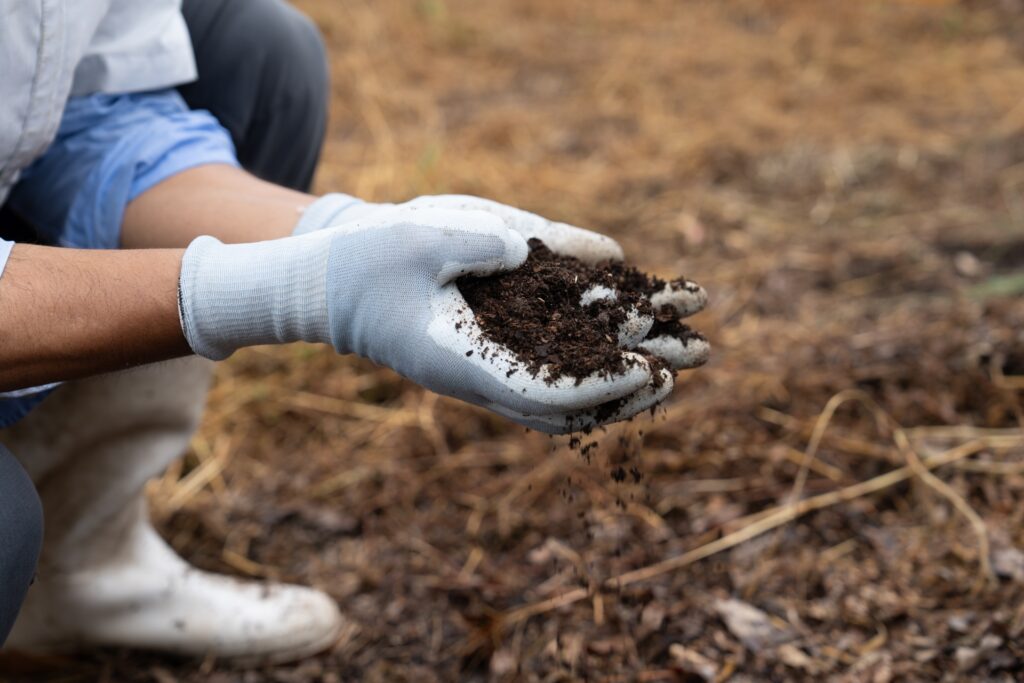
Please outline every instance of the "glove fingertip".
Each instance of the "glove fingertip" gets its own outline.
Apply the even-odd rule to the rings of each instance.
[[[657,377],[652,379],[651,383],[624,401],[615,409],[604,415],[599,412],[595,415],[596,423],[602,425],[629,419],[660,404],[672,391],[674,387],[673,375],[668,369],[660,368],[657,372]]]
[[[653,316],[643,314],[634,306],[630,306],[626,313],[626,318],[620,326],[617,333],[619,346],[626,349],[634,349],[639,345],[651,330],[655,321]]]
[[[655,309],[659,310],[667,305],[672,307],[679,317],[687,317],[703,310],[708,303],[708,295],[705,289],[696,283],[688,280],[668,282],[663,289],[651,295],[650,300]]]
[[[617,241],[608,236],[565,223],[551,223],[546,233],[536,235],[546,243],[549,248],[556,253],[572,256],[588,264],[592,265],[606,261],[624,261],[624,251]]]
[[[684,339],[667,335],[662,335],[645,340],[637,347],[668,362],[672,370],[679,370],[696,368],[706,363],[710,356],[711,345],[704,337],[698,334],[694,334]]]
[[[529,253],[529,246],[527,240],[519,233],[510,229],[505,231],[502,238],[505,246],[504,263],[504,269],[513,269],[522,265],[528,257]]]
[[[583,431],[627,420],[655,407],[667,398],[674,388],[673,374],[667,369],[661,367],[652,378],[650,382],[633,393],[615,401],[609,402],[592,411],[578,414],[569,417],[565,420],[568,431]]]

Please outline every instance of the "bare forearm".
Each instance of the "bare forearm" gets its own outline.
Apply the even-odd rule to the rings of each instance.
[[[186,355],[191,352],[181,332],[177,309],[177,287],[183,248],[199,235],[211,235],[225,242],[256,242],[288,236],[313,197],[267,183],[231,166],[213,165],[187,170],[151,188],[127,205],[122,226],[122,251],[78,250],[16,245],[0,281],[0,391],[38,385]]]
[[[129,249],[142,248],[170,248],[185,247],[198,236],[211,235],[226,243],[254,242],[280,238],[290,235],[305,208],[314,201],[315,197],[262,181],[244,171],[229,166],[211,165],[187,170],[155,186],[131,202],[126,209],[122,226],[122,247]]]
[[[0,391],[44,384],[171,358],[191,353],[181,331],[177,309],[177,288],[182,250],[164,249],[125,251],[76,250],[18,244],[14,248],[0,282]]]

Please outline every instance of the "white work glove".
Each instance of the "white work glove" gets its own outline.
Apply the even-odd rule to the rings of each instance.
[[[453,195],[420,197],[402,205],[366,203],[347,195],[335,194],[323,197],[309,207],[295,230],[295,235],[315,233],[336,226],[388,220],[388,215],[409,210],[436,210],[482,212],[500,219],[506,227],[526,239],[538,238],[555,253],[572,256],[588,264],[623,259],[622,249],[614,240],[596,233],[545,219],[537,215],[489,200],[469,196]],[[517,410],[510,412],[498,403],[488,407],[521,423],[544,432],[574,431],[629,418],[661,401],[673,388],[672,373],[661,369],[656,380],[647,362],[630,353],[630,363],[638,363],[648,371],[648,381],[628,394],[608,395],[607,402],[617,402],[595,411],[592,403],[560,411],[533,412]],[[620,346],[625,350],[638,348],[664,359],[673,371],[702,365],[709,355],[709,345],[700,335],[691,334],[684,338],[668,335],[650,334],[654,320],[651,316],[630,315],[619,334]],[[473,343],[483,334],[453,282],[446,294],[448,305],[443,312],[438,332],[452,336],[444,342],[448,348],[464,353],[480,347]],[[692,282],[668,284],[663,291],[649,293],[654,312],[668,312],[678,318],[689,316],[701,310],[708,300],[704,290]],[[486,361],[478,358],[476,364],[501,383],[510,383],[509,373],[519,365],[512,351],[488,341],[491,351]],[[581,390],[573,378],[563,378],[551,385],[546,384],[546,372],[537,376],[545,388],[562,387],[569,394]],[[599,289],[586,293],[581,305],[599,299],[616,297],[616,292]]]
[[[340,353],[354,352],[387,366],[431,390],[489,408],[520,423],[554,433],[570,431],[578,426],[567,418],[555,426],[546,417],[584,412],[638,391],[650,382],[651,370],[638,354],[620,375],[608,377],[563,378],[548,384],[543,373],[535,378],[524,372],[506,377],[506,362],[491,358],[483,360],[469,333],[457,330],[455,324],[470,314],[454,280],[465,274],[484,275],[519,266],[529,252],[525,239],[494,215],[485,212],[400,206],[367,218],[309,234],[255,244],[225,245],[211,237],[196,238],[184,254],[179,285],[179,308],[184,336],[197,355],[220,360],[242,346],[303,341],[330,343]]]

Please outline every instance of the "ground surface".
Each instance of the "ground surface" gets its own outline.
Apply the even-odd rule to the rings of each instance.
[[[340,681],[1019,680],[1024,670],[1024,454],[1019,431],[1024,372],[1024,58],[1019,42],[1024,12],[1020,2],[713,2],[580,0],[306,0],[302,4],[323,27],[334,57],[334,117],[319,185],[381,200],[439,192],[482,194],[619,237],[633,261],[664,276],[690,275],[711,291],[712,305],[694,321],[715,344],[711,364],[684,377],[663,414],[599,434],[589,462],[558,440],[527,433],[483,412],[423,393],[386,370],[310,347],[248,350],[221,366],[206,420],[185,463],[154,486],[154,514],[176,549],[201,566],[234,574],[312,583],[335,595],[352,624],[334,651],[300,666],[247,670],[111,652],[34,669],[35,679],[70,681]],[[785,513],[803,462],[808,468],[799,520]],[[843,402],[821,440],[813,437],[818,418],[835,395]],[[612,478],[618,466],[643,477]]]

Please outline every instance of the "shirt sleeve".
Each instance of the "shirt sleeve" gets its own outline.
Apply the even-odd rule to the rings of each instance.
[[[77,97],[98,93],[121,93],[153,91],[192,81],[197,75],[191,39],[181,9],[181,0],[105,0],[106,10],[75,70],[71,95]],[[78,1],[70,4],[95,4]]]
[[[15,243],[1,239],[0,240],[0,276],[2,278],[8,258]]]
[[[118,95],[99,94],[68,100],[57,137],[45,153],[22,172],[20,182],[12,189],[7,204],[32,226],[43,243],[72,248],[118,249],[125,206],[135,197],[166,179],[188,169],[211,164],[239,166],[230,135],[208,111],[190,110],[175,90]]]

